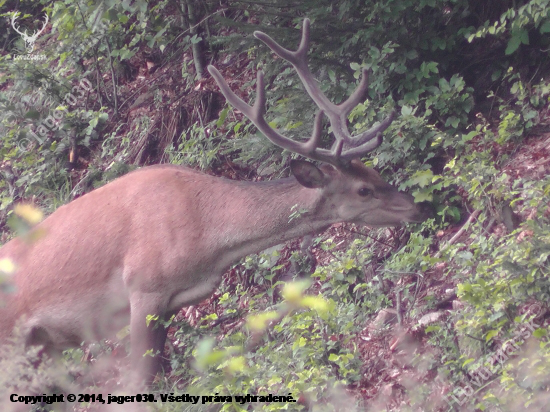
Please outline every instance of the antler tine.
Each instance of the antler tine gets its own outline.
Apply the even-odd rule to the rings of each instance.
[[[305,142],[299,142],[292,140],[281,134],[275,129],[270,126],[264,118],[265,108],[265,93],[263,72],[259,71],[257,75],[257,95],[255,103],[251,106],[245,102],[233,92],[223,77],[214,66],[209,65],[208,70],[214,78],[226,100],[234,107],[241,112],[254,123],[255,126],[271,141],[282,148],[306,157],[335,165],[339,165],[338,159],[334,157],[333,151],[319,148],[322,131],[322,123],[323,111],[320,109],[316,116],[311,137]]]
[[[368,72],[366,68],[363,68],[362,73],[361,80],[359,84],[355,90],[347,100],[339,104],[338,106],[342,112],[343,116],[347,117],[354,107],[363,102],[368,89]]]
[[[309,46],[309,31],[310,21],[307,17],[303,22],[302,35],[300,45],[296,51],[292,51],[281,46],[266,33],[259,31],[254,31],[253,35],[257,38],[262,41],[274,52],[280,57],[296,66],[307,68],[307,53]]]
[[[342,154],[342,158],[345,160],[350,160],[365,154],[377,148],[382,142],[382,132],[388,128],[397,114],[395,110],[392,110],[388,116],[382,121],[373,125],[370,129],[356,136],[354,136],[352,144],[347,146]]]
[[[41,30],[40,30],[38,34],[42,33],[42,32],[45,28],[47,25],[49,21],[49,18],[47,14],[45,16],[45,20]]]
[[[280,45],[268,35],[259,31],[254,31],[254,36],[265,43],[268,47],[280,57],[291,63],[296,70],[308,94],[320,109],[326,113],[332,124],[332,118],[337,110],[337,106],[330,101],[321,91],[308,67],[307,60],[307,53],[309,46],[309,31],[310,21],[307,17],[303,23],[301,42],[297,50],[293,51],[286,49]]]
[[[11,22],[12,26],[17,33],[21,35],[26,35],[26,29],[24,33],[18,30],[15,26],[15,22],[18,18],[17,13],[15,13],[12,15],[12,19]]]

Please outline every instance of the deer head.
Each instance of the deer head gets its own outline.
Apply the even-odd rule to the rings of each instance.
[[[15,13],[12,17],[11,22],[12,26],[16,32],[20,34],[25,42],[25,46],[27,53],[31,54],[34,50],[34,46],[36,41],[38,37],[44,30],[49,20],[48,16],[46,13],[44,23],[41,29],[35,32],[31,35],[28,35],[26,29],[23,33],[16,27],[15,22],[18,17]]]

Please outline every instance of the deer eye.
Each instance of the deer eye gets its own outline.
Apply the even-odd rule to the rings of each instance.
[[[362,188],[360,188],[357,193],[361,196],[363,197],[368,196],[372,194],[372,190],[368,188],[364,187]]]

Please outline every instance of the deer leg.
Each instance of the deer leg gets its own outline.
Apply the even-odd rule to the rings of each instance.
[[[167,328],[159,322],[165,319],[165,312],[162,298],[155,294],[140,294],[137,296],[133,296],[131,300],[131,321],[130,325],[131,351],[130,357],[132,365],[135,369],[134,383],[139,379],[139,385],[149,385],[160,370],[161,364],[161,360],[167,335]],[[147,315],[158,316],[158,321],[152,320],[147,324]]]

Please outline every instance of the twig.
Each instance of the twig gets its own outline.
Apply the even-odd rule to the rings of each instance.
[[[227,8],[223,8],[205,17],[197,23],[193,25],[192,25],[187,29],[182,31],[177,37],[173,39],[170,43],[173,43],[186,33],[189,32],[197,27],[205,21],[216,15],[226,11],[230,9]]]
[[[408,319],[409,314],[411,310],[414,306],[416,302],[417,296],[423,282],[423,276],[419,276],[416,283],[415,293],[412,301],[409,305],[407,312],[405,315]]]
[[[144,85],[140,87],[133,93],[120,105],[119,109],[120,109],[126,105],[130,100],[134,100],[134,97],[144,89],[144,88],[149,87],[150,87],[150,83],[145,83]]]
[[[116,115],[118,112],[117,86],[116,76],[111,55],[111,48],[108,40],[105,40],[108,52],[109,58],[109,63],[112,79],[113,92],[114,104],[114,114]]]
[[[381,270],[385,273],[387,273],[399,275],[410,275],[414,276],[423,277],[423,275],[422,273],[403,271],[394,271],[387,269],[385,269]]]
[[[470,334],[467,333],[464,335],[474,340],[476,340],[485,344],[485,340],[480,338],[475,337]]]
[[[238,314],[232,314],[226,314],[221,316],[208,326],[211,328],[215,327],[224,322],[228,320],[238,319],[240,318]]]
[[[396,296],[396,308],[398,324],[401,326],[402,324],[401,304],[401,290],[398,290]]]
[[[434,258],[439,258],[443,251],[444,251],[451,245],[457,241],[458,239],[464,232],[469,226],[477,217],[480,214],[481,210],[475,210],[470,216],[463,226],[457,232],[447,243],[440,251],[435,254]]]
[[[489,222],[485,228],[484,230],[489,236],[492,228],[492,227],[496,221],[496,218],[493,216],[492,216],[489,221]]]
[[[360,235],[368,238],[374,241],[382,244],[392,249],[392,250],[396,247],[393,245],[391,245],[385,242],[373,237],[368,234],[363,233],[352,229],[347,229],[347,231],[352,233]]]

